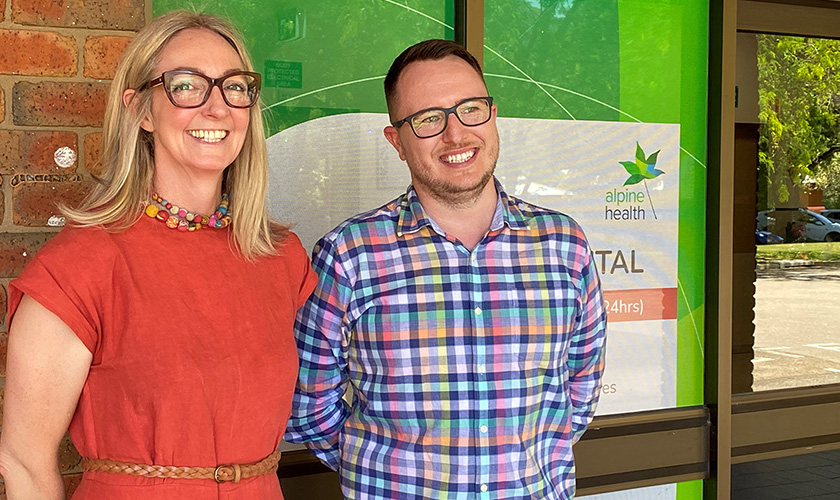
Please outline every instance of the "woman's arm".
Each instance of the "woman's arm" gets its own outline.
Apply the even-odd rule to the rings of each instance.
[[[11,500],[30,499],[60,500],[65,498],[63,482],[59,472],[58,448],[73,415],[92,360],[92,354],[65,323],[29,296],[24,296],[14,316],[9,333],[4,411],[0,441],[0,472],[5,480],[7,498]]]

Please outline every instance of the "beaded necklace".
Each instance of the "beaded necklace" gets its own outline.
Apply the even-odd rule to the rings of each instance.
[[[220,204],[214,213],[210,217],[190,212],[171,203],[152,191],[151,196],[153,203],[149,203],[145,209],[145,215],[163,221],[167,227],[181,231],[192,231],[199,230],[204,226],[219,229],[227,227],[231,222],[231,216],[228,212],[229,201],[227,193],[223,194]]]

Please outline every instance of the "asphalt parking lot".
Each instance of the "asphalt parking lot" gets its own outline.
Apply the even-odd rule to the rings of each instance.
[[[819,266],[761,270],[756,273],[755,339],[753,369],[755,391],[836,383],[840,383],[840,266]]]

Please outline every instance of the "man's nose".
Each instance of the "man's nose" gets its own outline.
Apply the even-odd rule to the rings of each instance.
[[[448,115],[446,127],[443,133],[445,139],[451,142],[455,142],[463,136],[465,127],[454,112]]]

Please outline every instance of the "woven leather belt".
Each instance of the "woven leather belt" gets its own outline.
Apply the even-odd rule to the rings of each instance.
[[[241,464],[220,465],[216,467],[186,467],[139,464],[102,459],[82,458],[81,467],[83,471],[104,472],[156,478],[205,479],[213,479],[218,483],[229,482],[237,483],[242,479],[270,474],[276,471],[281,455],[281,451],[277,450],[257,463],[240,465]]]

